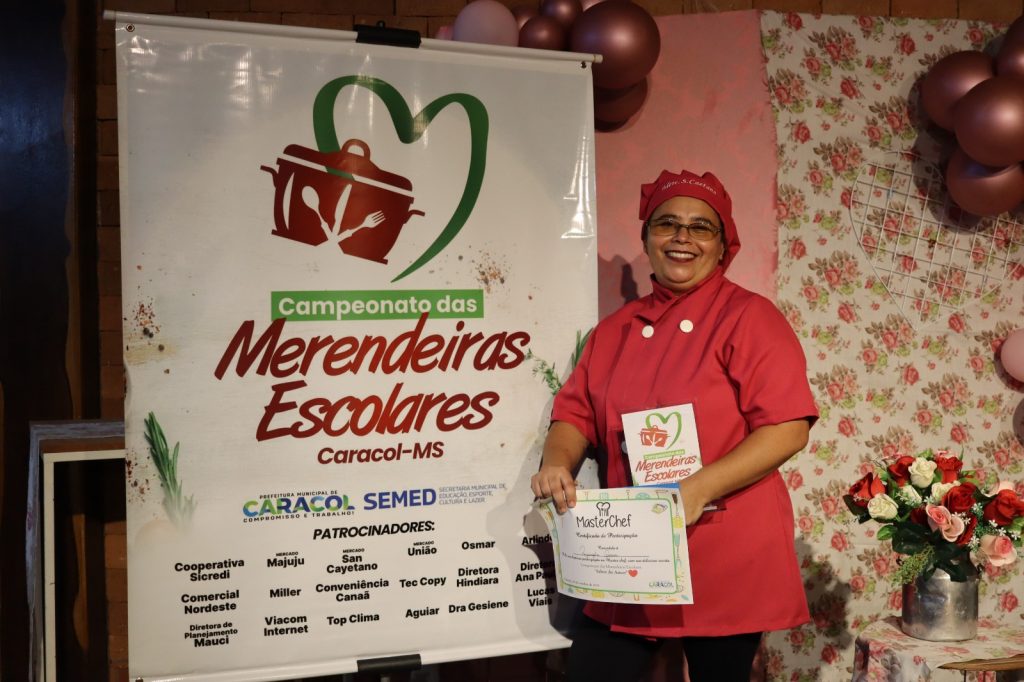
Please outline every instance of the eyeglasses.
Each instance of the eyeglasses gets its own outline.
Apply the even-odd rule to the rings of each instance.
[[[721,228],[707,223],[698,222],[686,224],[669,217],[663,217],[647,221],[648,230],[652,234],[660,237],[675,236],[684,228],[691,239],[697,241],[709,241],[713,239],[721,232]]]

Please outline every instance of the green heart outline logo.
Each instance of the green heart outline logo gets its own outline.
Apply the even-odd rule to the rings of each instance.
[[[671,449],[681,434],[681,416],[678,411],[670,412],[667,417],[657,412],[653,412],[648,414],[645,421],[647,428],[654,428],[651,418],[656,417],[667,426],[674,416],[675,428],[675,435],[670,443],[667,445],[666,450]]]
[[[489,131],[489,119],[486,108],[479,99],[466,93],[452,93],[435,99],[414,116],[402,95],[386,81],[367,75],[352,75],[335,79],[324,85],[315,97],[313,108],[313,124],[315,140],[319,151],[329,153],[340,151],[334,119],[335,103],[341,91],[347,86],[362,87],[374,93],[385,103],[400,141],[409,145],[420,138],[432,120],[450,104],[457,104],[465,110],[470,124],[471,154],[465,187],[456,209],[445,227],[437,237],[417,259],[391,281],[396,282],[420,268],[441,252],[461,230],[475,206],[482,185],[486,162],[486,150]]]

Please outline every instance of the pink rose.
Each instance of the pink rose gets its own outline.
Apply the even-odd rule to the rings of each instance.
[[[953,314],[949,317],[948,326],[955,332],[960,333],[964,331],[966,327],[966,324],[963,318],[958,314]]]
[[[808,180],[812,185],[816,187],[820,187],[824,183],[825,177],[821,171],[817,169],[814,169],[808,172]]]
[[[850,323],[856,320],[856,315],[853,309],[849,304],[843,303],[838,307],[838,315],[841,320],[847,323]]]
[[[981,538],[979,546],[979,550],[989,564],[996,566],[1005,566],[1011,564],[1016,561],[1017,557],[1014,545],[1008,537],[1001,535],[986,535]]]
[[[841,53],[840,46],[835,43],[829,43],[824,46],[826,51],[834,62],[840,61]]]
[[[902,607],[902,591],[900,588],[889,594],[887,605],[889,609],[896,610],[900,610]]]
[[[860,94],[854,81],[848,78],[844,78],[841,83],[841,91],[846,97],[851,98],[859,97]]]
[[[919,373],[913,365],[908,365],[903,371],[902,378],[905,384],[911,385],[915,384],[919,380],[920,376]]]
[[[914,257],[907,255],[901,256],[901,270],[908,273],[915,271],[918,267],[916,259]]]
[[[836,531],[831,538],[831,544],[832,548],[840,552],[842,552],[849,548],[849,542],[845,534]]]
[[[977,355],[969,357],[969,365],[973,371],[980,372],[984,370],[985,364],[984,359]]]
[[[821,70],[821,62],[815,57],[807,57],[804,61],[805,68],[810,74],[815,75],[819,74]]]
[[[867,579],[863,576],[858,574],[851,577],[849,583],[851,590],[855,593],[863,592],[867,585]]]
[[[916,46],[912,38],[908,35],[903,35],[900,41],[899,47],[899,51],[905,55],[909,55],[915,52]]]
[[[984,32],[977,28],[970,28],[967,32],[967,37],[969,41],[973,44],[980,44],[984,42],[985,38]]]
[[[794,259],[800,259],[806,255],[806,247],[804,243],[801,239],[795,239],[791,244],[789,250],[789,256]]]
[[[953,395],[948,391],[944,391],[939,394],[938,399],[943,408],[949,409],[954,405],[955,401]]]
[[[874,23],[874,19],[869,16],[858,16],[857,19],[858,24],[862,29],[869,30],[873,28]]]
[[[841,154],[833,154],[830,158],[830,163],[834,171],[838,173],[843,171],[846,167],[846,161]]]
[[[999,603],[1000,609],[1007,612],[1011,612],[1019,606],[1018,599],[1013,592],[1007,591],[1001,595]]]
[[[1009,452],[1004,449],[1000,449],[993,453],[993,459],[1001,470],[1007,468],[1011,461]]]
[[[845,392],[840,384],[836,383],[832,383],[827,386],[827,391],[831,399],[835,402],[841,401],[845,396]]]
[[[812,519],[808,516],[800,516],[797,522],[798,527],[802,533],[810,533],[813,529],[814,523]]]
[[[962,443],[968,440],[969,434],[965,428],[958,424],[953,426],[950,432],[950,436],[951,440],[957,443]]]
[[[803,479],[801,473],[797,470],[793,470],[787,475],[786,482],[788,487],[792,490],[796,490],[803,486]]]
[[[778,101],[782,104],[787,104],[791,102],[792,98],[788,89],[781,85],[776,87],[774,93]]]
[[[840,420],[838,426],[838,430],[843,436],[850,437],[856,433],[856,428],[852,420],[845,417]]]
[[[929,527],[933,530],[939,530],[945,540],[953,542],[965,531],[965,524],[961,518],[951,513],[946,507],[927,504],[926,509]]]
[[[794,129],[793,134],[794,139],[801,143],[807,142],[811,138],[809,127],[801,121]]]
[[[848,208],[850,207],[852,195],[851,191],[847,189],[841,193],[841,202],[844,207]],[[1024,267],[1022,267],[1022,276],[1024,276]]]
[[[831,268],[825,271],[824,276],[829,285],[834,286],[838,285],[841,281],[841,277],[839,271],[833,268]]]
[[[931,424],[933,417],[932,413],[928,409],[923,409],[916,412],[915,418],[918,424],[922,426],[927,426]]]
[[[885,556],[878,556],[873,562],[873,567],[877,575],[881,577],[888,575],[891,571],[891,563],[889,557]]]
[[[887,330],[882,334],[881,339],[886,348],[893,350],[898,346],[899,342],[897,334],[891,330]]]
[[[900,132],[904,126],[903,118],[897,112],[890,112],[886,114],[886,121],[890,128],[895,132]]]
[[[803,288],[802,292],[806,299],[811,302],[815,302],[819,297],[819,293],[816,287],[812,285],[808,285]]]
[[[823,513],[829,518],[835,517],[839,510],[839,503],[837,498],[833,497],[827,497],[822,500],[821,505]]]
[[[835,646],[828,644],[822,650],[821,655],[821,659],[828,664],[832,664],[838,660],[839,654]]]

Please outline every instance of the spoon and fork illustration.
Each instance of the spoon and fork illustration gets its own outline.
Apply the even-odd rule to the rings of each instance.
[[[367,214],[358,226],[345,229],[341,229],[341,220],[344,215],[352,188],[352,184],[345,186],[339,199],[336,211],[337,220],[333,228],[325,218],[320,207],[320,196],[313,187],[307,185],[302,188],[302,198],[304,203],[315,210],[320,220],[320,225],[329,244],[339,244],[365,229],[371,229],[382,223],[386,219],[383,211],[377,211]]]

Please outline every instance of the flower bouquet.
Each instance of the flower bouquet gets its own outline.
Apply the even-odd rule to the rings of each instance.
[[[963,470],[963,461],[944,450],[934,451],[930,449],[913,456],[901,456],[885,468],[867,474],[853,485],[843,499],[850,510],[861,523],[873,520],[881,524],[876,536],[881,540],[891,540],[893,551],[905,556],[893,579],[906,586],[919,578],[927,581],[938,568],[945,571],[953,581],[963,582],[976,573],[975,565],[986,563],[997,567],[1013,563],[1021,546],[1024,527],[1024,501],[1011,484],[1002,481],[986,492],[972,470]]]

